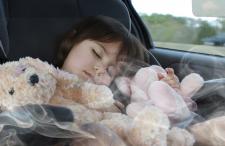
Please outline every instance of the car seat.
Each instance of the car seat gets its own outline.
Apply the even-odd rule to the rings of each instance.
[[[0,33],[1,61],[3,62],[5,59],[10,60],[16,60],[22,57],[26,56],[37,57],[50,63],[54,62],[55,55],[57,46],[56,45],[57,40],[66,32],[77,22],[84,17],[96,15],[103,15],[112,17],[122,22],[130,31],[131,25],[129,14],[127,8],[121,0],[0,0]]]

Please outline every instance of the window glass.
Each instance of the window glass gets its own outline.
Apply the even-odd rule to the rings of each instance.
[[[198,8],[191,0],[171,0],[167,1],[163,0],[132,0],[133,5],[139,14],[149,30],[151,34],[153,40],[156,47],[181,50],[202,53],[225,56],[225,17],[217,13],[211,13],[211,15],[205,13],[201,13]],[[205,7],[211,11],[212,5],[207,3],[202,6]],[[218,8],[217,11],[224,15]],[[212,2],[212,0],[205,0],[204,2],[208,1]]]

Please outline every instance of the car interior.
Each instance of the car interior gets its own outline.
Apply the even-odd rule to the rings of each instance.
[[[57,47],[55,42],[59,41],[64,33],[68,31],[74,24],[78,22],[81,18],[94,15],[103,15],[112,17],[123,23],[131,33],[135,35],[146,47],[150,53],[150,59],[149,64],[158,64],[165,68],[170,66],[174,69],[180,80],[186,75],[192,72],[199,73],[207,81],[203,87],[194,98],[197,103],[199,108],[198,113],[205,118],[217,108],[225,103],[224,81],[215,82],[211,79],[223,79],[225,76],[225,60],[223,57],[211,55],[181,51],[155,47],[151,37],[151,32],[147,30],[145,25],[136,11],[130,0],[54,0],[0,0],[0,60],[2,64],[7,61],[16,60],[22,57],[29,56],[47,61],[50,63],[54,63],[54,59],[56,47]]]

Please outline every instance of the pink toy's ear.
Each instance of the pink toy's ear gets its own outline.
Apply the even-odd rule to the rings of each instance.
[[[185,98],[190,98],[203,86],[204,82],[204,80],[199,74],[195,73],[192,73],[190,74],[183,79],[181,83],[181,90],[182,94],[184,97]]]
[[[119,77],[117,78],[116,78],[115,82],[117,86],[120,91],[121,92],[123,92],[121,93],[127,96],[131,96],[131,87],[130,89],[131,80],[127,77]]]
[[[168,114],[173,113],[175,113],[177,109],[176,100],[177,97],[175,96],[179,96],[169,85],[161,81],[156,81],[149,87],[148,94],[151,98],[151,99],[155,105],[161,109],[166,113]]]
[[[158,77],[157,72],[152,69],[150,68],[152,67],[147,67],[139,69],[137,73],[135,75],[133,79],[134,85],[135,85],[141,89],[145,92],[147,92],[147,90],[150,84],[153,82],[158,80]]]
[[[172,88],[169,85],[162,81],[155,81],[150,87],[148,93],[148,94],[151,98],[152,102],[164,112],[172,119],[179,120],[177,121],[183,120],[190,116],[190,112],[186,104],[181,96]]]

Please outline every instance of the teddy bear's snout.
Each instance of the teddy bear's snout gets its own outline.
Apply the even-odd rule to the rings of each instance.
[[[32,74],[29,79],[30,84],[33,86],[39,82],[39,78],[37,74]]]

